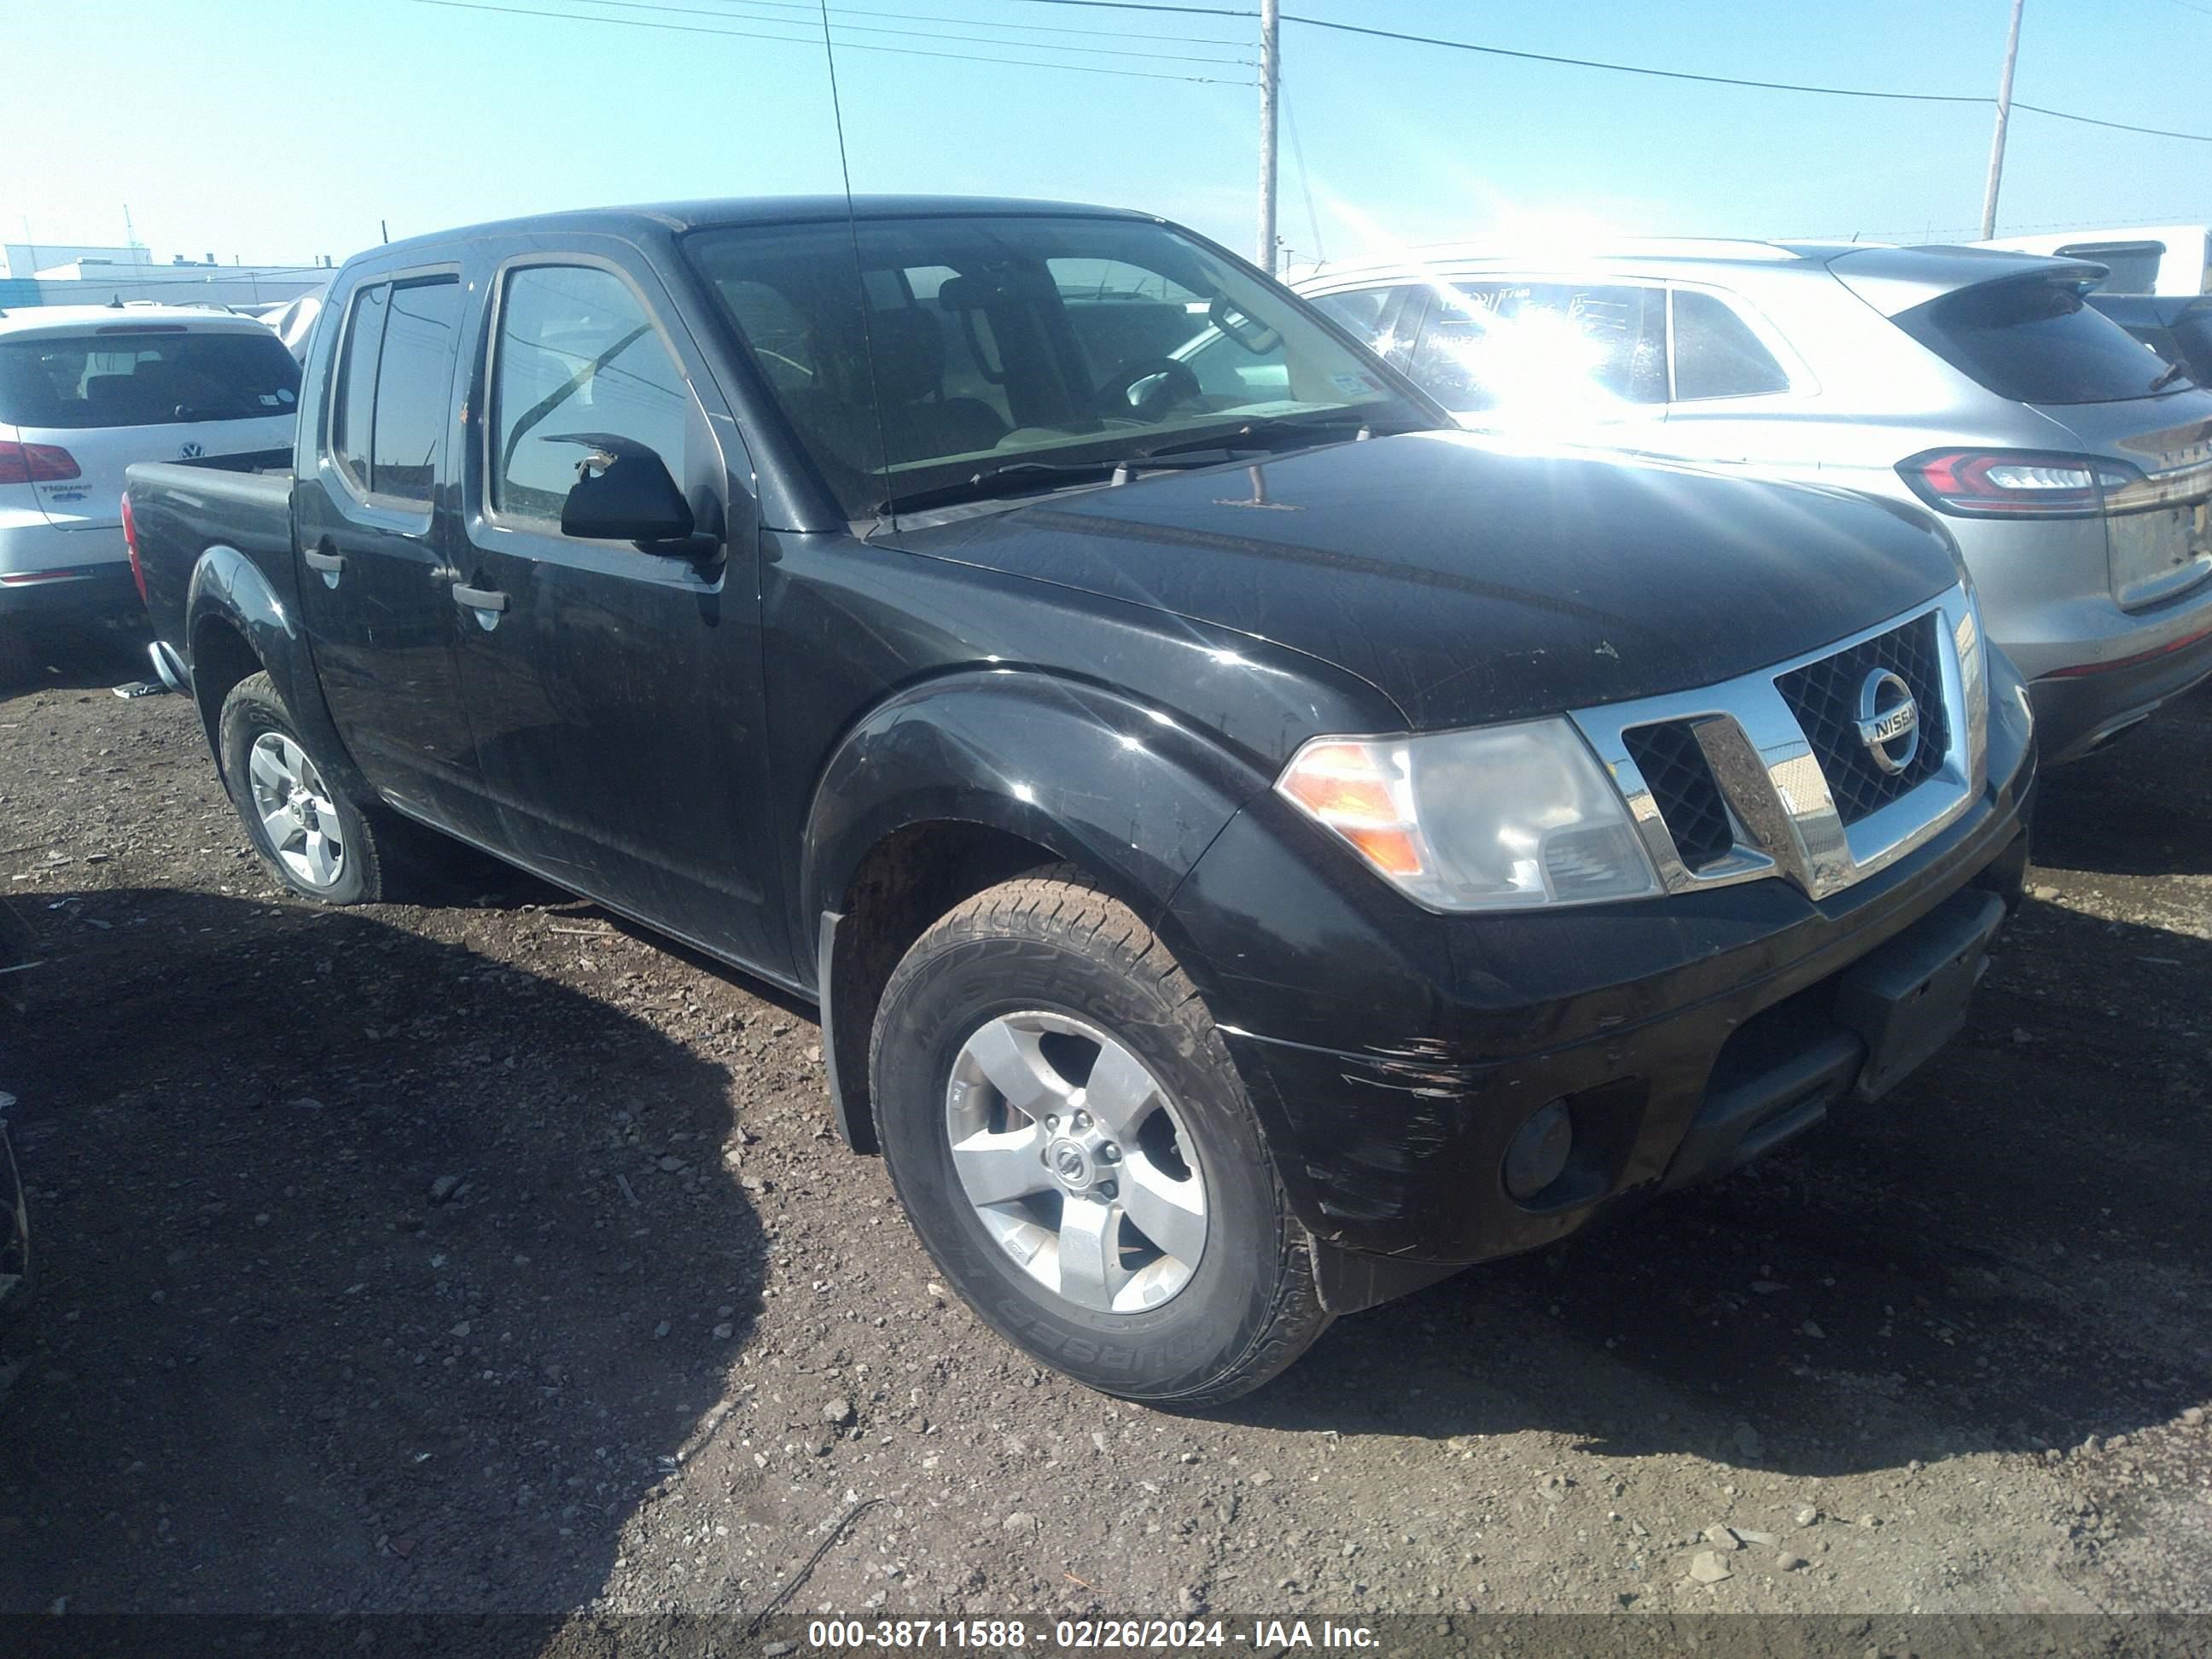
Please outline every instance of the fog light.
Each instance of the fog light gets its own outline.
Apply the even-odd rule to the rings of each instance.
[[[1565,1101],[1555,1100],[1534,1112],[1516,1132],[1508,1147],[1503,1164],[1503,1182],[1509,1194],[1518,1201],[1531,1199],[1552,1184],[1565,1170],[1572,1148],[1572,1128]]]

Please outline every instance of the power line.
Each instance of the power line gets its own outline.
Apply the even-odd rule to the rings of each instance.
[[[2055,119],[2124,132],[2192,142],[2212,143],[2212,135],[2161,129],[2112,121],[2037,106],[2015,100],[2011,106],[2015,111],[2026,111]]]
[[[747,39],[811,46],[811,40],[754,32],[546,10],[533,8],[490,3],[486,0],[406,0],[407,3],[486,13],[725,38]],[[988,56],[848,41],[844,49],[941,59],[1209,85],[1248,85],[1242,80]]]
[[[1285,12],[1284,21],[1323,29],[1504,58],[1657,78],[1808,94],[1911,102],[1990,106],[1996,100],[1983,95],[1912,93],[1864,88],[1850,88],[1716,76],[1508,49],[1299,15]],[[2150,136],[2212,143],[2212,134],[2191,133],[2115,122],[2017,101],[2011,107],[2060,120]],[[1104,0],[1052,0],[1054,3],[1103,4]]]
[[[1981,95],[1915,93],[1840,88],[1711,75],[1504,48],[1285,13],[1284,21],[1328,30],[1503,58],[1657,78],[1775,91],[1899,101],[1986,106],[1994,100]],[[1091,3],[1092,0],[1067,0],[1071,3]]]
[[[1073,34],[1099,39],[1143,40],[1234,47],[1248,46],[1245,41],[1126,30],[1088,28],[1065,25],[1058,26],[988,21],[975,18],[837,6],[832,11],[841,16],[867,16],[918,21],[932,21],[965,24],[978,27],[1036,33]],[[811,16],[817,9],[804,0],[726,0],[727,3],[807,13]]]
[[[936,40],[969,40],[973,44],[991,44],[1018,51],[1073,52],[1227,66],[1252,66],[1250,60],[1203,58],[1188,54],[1089,46],[1059,42],[973,41],[969,36],[934,31],[902,29],[839,21],[836,27],[843,31]],[[623,9],[777,24],[786,21],[780,18],[747,18],[724,11],[652,3],[648,0],[576,0],[580,3]],[[738,0],[738,3],[759,3],[759,0]],[[951,19],[916,21],[963,21]]]
[[[1045,4],[1109,10],[1177,14],[1197,16],[1217,16],[1250,20],[1257,17],[1256,10],[1185,6],[1160,3],[1146,3],[1140,0],[1020,0],[1022,3]]]
[[[1516,60],[1696,83],[1805,94],[1892,101],[1992,107],[1996,100],[1986,95],[1903,92],[1874,88],[1848,88],[1712,75],[1525,51],[1349,23],[1284,12],[1282,21],[1330,31]],[[2016,100],[2011,107],[2057,120],[2147,136],[2212,144],[2212,135],[2158,128],[2100,118]],[[1182,11],[1190,15],[1250,18],[1256,15],[1249,11],[1154,4],[1142,0],[1011,0],[1014,3],[1122,10]]]

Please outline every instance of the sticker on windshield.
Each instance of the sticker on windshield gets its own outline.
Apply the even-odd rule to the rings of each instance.
[[[279,407],[283,400],[279,394],[271,392],[265,392],[258,395],[258,402],[264,407]]]
[[[292,404],[295,401],[295,394],[290,388],[279,388],[275,395],[277,401],[284,404]]]
[[[1339,391],[1351,396],[1380,393],[1383,389],[1381,384],[1370,375],[1352,373],[1339,373],[1330,375],[1332,382]]]

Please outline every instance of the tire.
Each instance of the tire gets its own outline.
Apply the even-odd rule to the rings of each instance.
[[[358,804],[325,786],[325,768],[307,746],[265,672],[241,681],[224,700],[218,731],[224,782],[255,851],[272,874],[295,893],[319,902],[339,906],[376,902],[385,896],[385,875],[377,830]],[[272,810],[281,801],[289,817]]]
[[[880,1142],[896,1190],[926,1249],[969,1304],[1002,1335],[1039,1361],[1108,1395],[1182,1409],[1219,1405],[1262,1385],[1295,1361],[1326,1328],[1305,1233],[1291,1213],[1248,1096],[1202,1000],[1164,945],[1130,910],[1066,866],[991,887],[944,916],[917,940],[892,973],[873,1024],[869,1066]]]

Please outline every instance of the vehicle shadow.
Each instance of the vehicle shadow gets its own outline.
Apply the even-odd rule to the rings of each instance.
[[[1437,1437],[1542,1430],[1574,1437],[1600,1456],[1686,1452],[1730,1465],[1826,1477],[1990,1449],[2035,1453],[2160,1425],[2212,1395],[2212,1243],[2203,1224],[2203,1171],[2212,1160],[2212,1121],[2202,1109],[2201,1066],[2212,943],[2028,903],[1958,1042],[1881,1103],[1840,1111],[1799,1143],[1711,1186],[1656,1201],[1559,1248],[1466,1273],[1406,1300],[1339,1322],[1301,1366],[1227,1414],[1257,1425]]]
[[[173,890],[117,889],[42,899],[35,916],[46,959],[24,1018],[0,1017],[0,1082],[21,1098],[13,1116],[41,1257],[41,1298],[9,1346],[27,1362],[0,1418],[0,1612],[549,1612],[587,1606],[607,1582],[629,1517],[715,1429],[726,1376],[754,1330],[766,1258],[762,1227],[721,1155],[733,1123],[726,1072],[611,1005],[469,949],[349,913]],[[538,1651],[548,1626],[520,1618],[485,1650]]]
[[[2035,862],[2045,870],[2091,874],[2149,876],[2212,873],[2212,805],[2200,781],[2212,773],[2212,684],[2165,707],[2140,726],[2083,760],[2045,774],[2041,782],[2033,838]]]
[[[153,637],[149,628],[139,622],[111,623],[60,623],[39,625],[28,633],[30,672],[11,684],[0,682],[0,695],[15,695],[43,690],[101,690],[119,684],[154,679],[154,672],[146,651]]]

